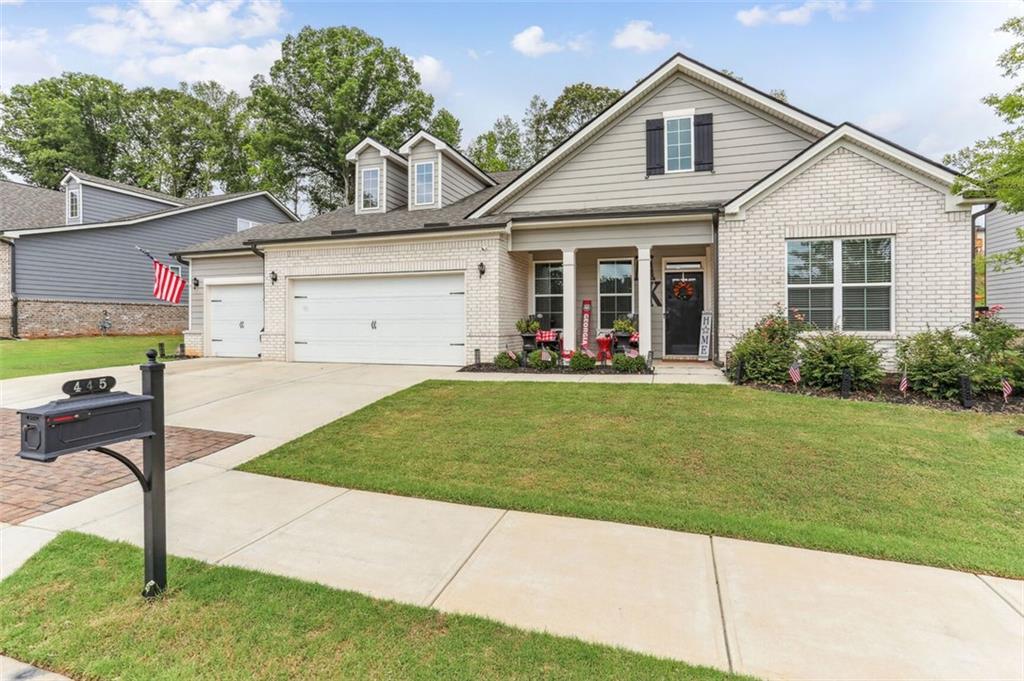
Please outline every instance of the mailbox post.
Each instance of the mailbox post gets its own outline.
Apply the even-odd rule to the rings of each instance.
[[[68,399],[56,400],[40,406],[19,411],[21,422],[21,458],[46,463],[53,462],[60,456],[86,451],[102,453],[119,461],[133,473],[144,491],[144,545],[145,565],[143,597],[154,598],[166,589],[165,424],[164,409],[164,365],[156,360],[156,350],[148,350],[147,363],[140,366],[143,390],[141,395],[111,391],[117,381],[112,377],[89,378],[69,381],[62,387]],[[143,439],[143,467],[141,471],[130,459],[106,446],[133,439]]]

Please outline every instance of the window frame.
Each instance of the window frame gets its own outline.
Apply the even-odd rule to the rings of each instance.
[[[381,168],[375,166],[360,169],[359,204],[360,211],[370,212],[380,210],[381,205],[382,193],[381,179],[382,175]],[[376,191],[375,196],[376,206],[367,206],[365,203],[366,195],[365,197],[366,177],[368,173],[376,173]]]
[[[67,191],[66,206],[66,222],[70,222],[72,220],[82,220],[82,191],[80,186]],[[72,205],[72,197],[74,197],[76,202],[75,206],[76,210],[76,214],[72,215],[71,209]]]
[[[623,297],[627,294],[620,293],[610,294],[601,294],[601,265],[608,263],[623,263],[628,262],[630,266],[630,278],[631,290],[629,294],[630,306],[630,317],[637,315],[636,294],[636,279],[637,275],[635,258],[627,256],[615,258],[599,258],[596,262],[596,329],[598,333],[611,331],[611,327],[605,327],[601,325],[601,300],[603,295]]]
[[[787,247],[783,249],[784,265],[783,274],[786,286],[786,307],[787,317],[791,309],[789,293],[791,288],[831,288],[833,292],[833,318],[832,331],[865,336],[894,336],[896,332],[896,237],[891,234],[836,237],[797,238],[786,238],[785,243]],[[857,283],[846,283],[843,278],[842,265],[842,244],[847,241],[864,241],[874,239],[884,239],[890,242],[889,282]],[[867,330],[845,329],[843,311],[844,287],[855,288],[880,287],[889,286],[889,329]],[[833,282],[829,284],[789,284],[788,243],[793,242],[819,242],[828,241],[833,242]]]
[[[663,144],[664,174],[687,173],[695,172],[695,132],[694,128],[695,110],[693,109],[663,112]],[[690,164],[689,168],[681,168],[673,170],[669,170],[669,158],[668,125],[670,121],[678,121],[678,120],[688,119],[690,123],[689,129],[690,145]]]
[[[564,261],[560,260],[536,260],[532,262],[530,282],[530,314],[536,316],[537,312],[536,303],[538,295],[548,298],[563,298],[563,309],[562,313],[564,323],[565,312],[564,305],[564,280],[565,272]],[[562,269],[563,281],[563,294],[538,294],[536,290],[536,281],[537,277],[536,272],[537,265],[557,265]],[[556,326],[552,324],[551,329],[564,330],[562,326]]]
[[[251,229],[259,224],[255,221],[243,218],[236,218],[236,232],[242,232]]]
[[[413,206],[428,206],[436,203],[435,190],[435,182],[436,164],[434,160],[428,160],[414,163],[413,182]],[[418,169],[422,166],[430,166],[431,170],[430,193],[430,201],[419,201],[419,194],[418,190],[419,186]]]

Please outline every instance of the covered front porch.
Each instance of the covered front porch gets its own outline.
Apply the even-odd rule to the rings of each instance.
[[[513,223],[511,249],[527,259],[528,313],[541,320],[542,328],[560,330],[564,349],[576,349],[583,344],[585,334],[590,347],[596,349],[596,336],[611,332],[614,320],[626,317],[634,321],[639,334],[638,349],[641,355],[662,359],[699,359],[701,324],[704,313],[714,313],[716,302],[716,278],[713,216],[705,214],[646,218],[629,218],[595,221]],[[590,302],[589,324],[583,321],[585,300]],[[713,337],[707,345],[707,359],[714,359]]]

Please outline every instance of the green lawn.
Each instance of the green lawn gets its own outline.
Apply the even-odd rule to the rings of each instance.
[[[242,466],[242,470],[349,487],[474,504],[609,520],[758,540],[1024,578],[1024,438],[1014,433],[1024,418],[938,411],[920,407],[824,399],[725,386],[700,386],[430,381],[401,392],[306,435]]]
[[[44,339],[16,341],[0,341],[0,379],[131,364],[145,363],[145,351],[157,347],[158,342],[164,342],[168,353],[173,354],[182,340],[182,335],[163,336],[108,336]]]
[[[279,680],[284,679],[679,679],[708,681],[740,678],[723,673],[551,635],[530,633],[474,617],[444,614],[424,608],[397,604],[281,577],[172,557],[169,563],[169,594],[153,603],[141,600],[142,550],[71,532],[60,536],[0,585],[0,653],[81,679]]]

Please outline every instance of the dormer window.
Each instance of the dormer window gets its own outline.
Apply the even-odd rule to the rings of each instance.
[[[362,188],[361,191],[361,209],[365,210],[378,208],[380,199],[380,168],[367,168],[362,170],[361,179]]]
[[[434,203],[434,161],[415,163],[414,171],[415,183],[415,194],[414,199],[415,205],[428,205]]]
[[[664,121],[665,139],[665,169],[666,173],[692,171],[694,167],[694,129],[692,112],[687,112],[685,116],[666,112]]]
[[[69,221],[81,219],[81,189],[72,189],[67,192],[67,220]]]

